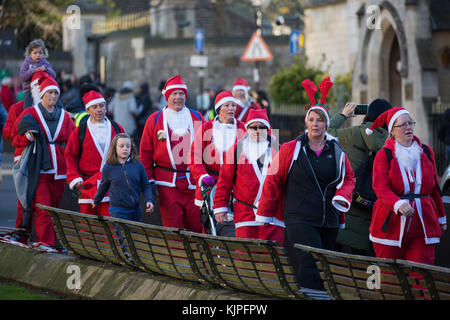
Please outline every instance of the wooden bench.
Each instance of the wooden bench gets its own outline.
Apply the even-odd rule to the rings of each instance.
[[[300,292],[296,282],[293,269],[289,263],[284,250],[278,243],[270,241],[249,239],[241,239],[200,234],[186,231],[180,233],[185,236],[191,248],[196,250],[195,261],[200,271],[206,272],[205,277],[210,277],[223,287],[243,291],[282,298],[297,299],[307,299],[307,296]]]
[[[69,251],[82,257],[128,266],[150,272],[168,276],[174,278],[199,282],[208,282],[217,286],[211,277],[206,277],[197,269],[197,265],[194,261],[194,251],[186,247],[187,243],[184,236],[180,235],[180,229],[157,226],[109,217],[99,217],[46,206],[37,205],[51,215],[57,236],[63,246]]]
[[[403,272],[410,275],[410,277],[416,280],[415,286],[421,288],[426,299],[435,300],[450,300],[450,268],[441,267],[401,260],[396,260],[397,264],[402,268]]]
[[[128,260],[121,247],[117,234],[113,228],[112,228],[103,221],[103,217],[92,215],[84,214],[37,204],[38,207],[48,212],[51,217],[57,237],[63,246],[69,251],[77,255],[87,258],[115,264],[133,266]]]
[[[392,259],[385,259],[349,254],[326,250],[298,244],[294,244],[294,248],[310,253],[316,260],[316,264],[319,270],[321,277],[324,281],[324,286],[332,297],[339,300],[411,300],[423,296],[423,292],[419,289],[414,287],[415,279],[409,277],[407,272]],[[377,282],[376,274],[379,272],[380,277]]]
[[[138,266],[147,271],[179,279],[200,282],[205,282],[204,278],[198,271],[192,261],[194,259],[190,251],[186,250],[184,238],[180,233],[180,229],[152,225],[107,217],[105,220],[108,226],[119,226],[125,239],[126,246],[130,248],[131,257]]]

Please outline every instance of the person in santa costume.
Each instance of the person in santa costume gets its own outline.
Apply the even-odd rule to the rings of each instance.
[[[201,208],[203,204],[202,187],[212,187],[216,184],[219,177],[220,168],[224,162],[226,151],[234,145],[236,141],[240,139],[245,135],[246,131],[244,123],[234,118],[236,107],[236,100],[230,91],[223,91],[215,97],[215,109],[216,117],[202,125],[201,129],[196,132],[194,142],[191,147],[191,154],[189,168],[192,175],[197,182],[195,200],[195,204]],[[218,226],[217,235],[234,236],[234,225],[230,216],[230,220]]]
[[[332,85],[327,77],[319,86],[322,94],[320,105],[315,102],[314,93],[318,90],[310,80],[304,80],[302,84],[309,96],[312,104],[308,106],[305,121],[307,130],[295,140],[283,144],[274,160],[263,188],[260,202],[257,210],[256,221],[266,222],[279,221],[285,223],[286,231],[285,246],[294,268],[297,280],[301,287],[319,290],[324,290],[322,281],[315,265],[315,260],[309,253],[292,249],[294,243],[332,250],[336,241],[339,227],[344,227],[344,215],[350,208],[354,186],[354,174],[346,154],[335,138],[326,133],[330,122],[327,106],[324,105],[327,94]]]
[[[3,130],[3,135],[6,139],[10,140],[12,145],[16,144],[12,141],[15,139],[20,139],[20,135],[15,137],[13,136],[13,132],[14,124],[17,119],[24,110],[24,99],[10,106],[8,117],[5,123]],[[33,105],[37,105],[40,101],[41,102],[39,86],[38,82],[41,77],[45,76],[49,76],[47,72],[41,71],[36,71],[32,76],[31,83],[30,81],[32,100],[33,98]],[[16,225],[18,229],[22,222],[22,218],[23,210],[21,202],[18,200],[17,210]],[[18,162],[23,151],[26,146],[19,146],[14,149],[14,153],[13,162],[14,166]],[[22,238],[18,240],[26,244],[27,239]]]
[[[108,152],[111,142],[115,135],[125,130],[118,124],[106,117],[106,102],[103,96],[97,91],[92,90],[83,95],[83,100],[86,111],[89,116],[85,124],[78,126],[72,133],[69,138],[65,151],[65,156],[67,168],[67,179],[70,189],[79,191],[79,197],[78,202],[80,206],[80,212],[102,216],[109,216],[109,197],[105,196],[95,208],[92,208],[93,199],[97,192],[98,183],[101,181],[101,172],[106,160]],[[84,139],[80,147],[80,130],[84,130]]]
[[[8,114],[8,118],[3,129],[3,134],[5,138],[9,140],[13,143],[13,130],[14,124],[17,119],[24,109],[24,99],[12,105],[9,110]],[[49,76],[46,72],[42,71],[38,71],[33,74],[30,82],[31,88],[31,92],[33,100],[33,105],[37,105],[40,101],[41,102],[39,86],[38,82],[40,78],[45,76]],[[14,154],[14,163],[17,163],[24,148],[25,147],[16,147]]]
[[[274,138],[269,133],[271,127],[265,110],[251,110],[246,125],[246,136],[237,142],[227,152],[225,161],[221,168],[214,197],[214,212],[216,220],[221,224],[227,217],[230,198],[233,194],[235,233],[236,238],[247,238],[273,240],[282,243],[284,230],[282,222],[271,221],[272,224],[256,221],[255,216],[261,196],[261,191],[274,155],[278,149]]]
[[[394,107],[379,116],[367,131],[370,135],[373,130],[386,124],[390,137],[385,143],[384,147],[376,155],[373,168],[373,187],[378,199],[374,206],[370,228],[370,239],[373,243],[375,252],[377,257],[408,260],[428,264],[434,264],[435,252],[435,245],[440,242],[441,233],[446,229],[446,217],[440,191],[434,153],[430,147],[423,144],[414,134],[415,123],[408,111],[400,107]]]
[[[32,213],[35,212],[34,223],[37,241],[51,246],[55,246],[55,234],[50,215],[44,210],[33,206],[37,203],[54,207],[58,207],[64,191],[66,176],[66,165],[64,157],[64,146],[75,127],[70,115],[63,109],[57,105],[60,92],[58,85],[54,79],[48,76],[39,78],[38,83],[40,87],[40,98],[43,100],[38,104],[24,110],[16,121],[14,125],[12,134],[13,138],[13,145],[18,148],[27,146],[40,137],[36,136],[36,131],[32,130],[28,130],[20,135],[18,130],[23,127],[24,121],[31,119],[39,126],[39,131],[44,137],[45,144],[44,148],[48,151],[50,163],[49,169],[44,171],[39,171],[39,179],[31,208],[30,222],[26,226],[31,230],[33,217]]]
[[[188,94],[186,85],[181,77],[177,75],[168,79],[162,91],[168,103],[163,109],[150,115],[145,124],[140,146],[140,159],[143,164],[154,192],[158,197],[162,222],[163,226],[182,228],[197,232],[202,232],[202,225],[200,221],[200,211],[194,203],[196,183],[188,169],[188,160],[191,145],[194,139],[195,132],[200,128],[205,121],[202,115],[194,110],[187,108],[185,104]]]
[[[234,83],[232,89],[233,96],[237,99],[237,106],[235,115],[236,119],[237,119],[245,123],[247,120],[248,115],[250,110],[253,109],[257,110],[262,108],[257,102],[252,99],[249,93],[250,88],[246,80],[242,78],[237,78]]]

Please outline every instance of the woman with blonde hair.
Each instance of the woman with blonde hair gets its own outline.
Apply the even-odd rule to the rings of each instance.
[[[370,239],[373,243],[375,252],[377,257],[408,260],[428,264],[434,264],[435,252],[435,245],[440,242],[441,233],[446,230],[446,217],[440,191],[435,163],[434,152],[414,135],[415,124],[410,113],[402,107],[394,107],[379,116],[367,131],[370,135],[373,130],[386,124],[390,137],[385,143],[384,147],[376,155],[373,168],[373,188],[377,196],[373,211],[370,229]]]
[[[305,118],[306,129],[305,133],[294,140],[281,145],[279,153],[275,157],[264,184],[261,197],[256,215],[256,221],[271,223],[276,220],[284,223],[286,230],[284,243],[293,264],[299,286],[316,290],[324,290],[323,284],[313,258],[311,254],[298,250],[294,250],[292,246],[296,243],[332,250],[336,241],[339,227],[343,227],[343,213],[347,212],[350,208],[354,186],[353,178],[354,174],[347,157],[335,138],[326,133],[330,123],[327,107],[324,104],[326,96],[333,83],[326,78],[319,86],[323,95],[320,103],[315,103],[314,94],[317,89],[311,81],[306,80],[302,83],[308,93],[312,104],[308,108]]]

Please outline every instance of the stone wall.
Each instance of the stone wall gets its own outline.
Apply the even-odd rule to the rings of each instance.
[[[19,76],[21,66],[24,61],[24,50],[17,50],[9,52],[0,52],[0,69],[5,69],[9,70],[11,76]],[[69,52],[50,51],[48,60],[55,72],[59,72],[60,70],[64,69],[68,71],[72,70],[72,56]]]
[[[333,75],[344,74],[353,69],[357,49],[358,37],[358,19],[356,13],[359,8],[361,0],[350,0],[348,1],[335,1],[319,6],[305,7],[304,12],[305,16],[304,20],[305,26],[305,50],[310,65],[318,67],[322,60],[322,56],[325,55],[325,62],[323,67],[330,65],[330,73]]]
[[[192,39],[171,40],[148,38],[142,36],[123,33],[119,36],[107,39],[102,43],[101,54],[106,57],[106,76],[107,84],[117,89],[126,80],[131,80],[137,89],[141,82],[146,81],[150,84],[152,96],[156,98],[159,94],[158,87],[161,80],[166,80],[173,75],[180,74],[186,83],[191,97],[199,93],[200,82],[198,74],[198,68],[190,67],[190,56],[196,54]],[[242,62],[240,57],[249,39],[245,37],[228,37],[226,38],[206,38],[205,43],[205,53],[208,57],[208,66],[205,71],[204,87],[206,88],[212,85],[217,85],[225,89],[231,89],[234,80],[238,77],[243,77],[248,81],[251,87],[256,88],[253,79],[253,70],[256,62]],[[267,90],[272,76],[282,67],[289,67],[294,61],[294,56],[289,55],[289,37],[264,37],[274,57],[272,61],[261,62],[260,72],[260,89]],[[141,48],[135,44],[145,42],[145,47]],[[139,54],[139,50],[143,50],[143,55]]]

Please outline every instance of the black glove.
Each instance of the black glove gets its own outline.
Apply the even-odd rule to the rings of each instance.
[[[155,182],[151,182],[150,184],[151,190],[152,188],[152,192],[154,196],[155,197],[159,197],[159,194],[157,190],[157,186],[156,186]]]

